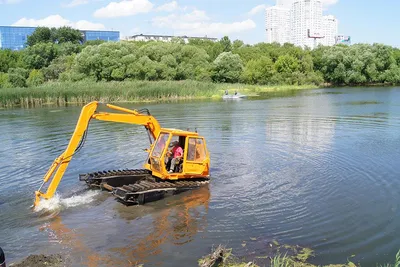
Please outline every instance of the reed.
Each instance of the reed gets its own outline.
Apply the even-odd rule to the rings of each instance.
[[[293,262],[290,258],[285,255],[283,255],[283,256],[279,254],[277,255],[271,259],[270,266],[273,267],[290,267],[294,266],[295,262]]]
[[[135,102],[158,101],[181,99],[186,99],[217,98],[222,96],[224,91],[227,90],[232,93],[236,90],[240,92],[252,95],[256,95],[260,92],[272,92],[288,90],[295,90],[315,88],[315,86],[259,86],[240,84],[221,84],[186,80],[184,81],[135,81],[113,82],[96,82],[92,81],[70,82],[49,82],[37,87],[21,88],[0,88],[0,107],[20,106],[27,107],[46,105],[57,105],[62,106],[67,104],[76,103],[81,104],[96,100],[104,102]]]
[[[395,262],[393,264],[389,263],[383,265],[379,265],[379,267],[400,267],[400,250],[399,250],[396,255]]]

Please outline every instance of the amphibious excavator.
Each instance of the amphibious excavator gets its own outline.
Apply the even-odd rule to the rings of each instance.
[[[56,158],[43,178],[43,182],[35,195],[34,206],[37,206],[42,198],[49,199],[53,197],[60,182],[73,156],[80,150],[84,143],[87,135],[89,123],[92,119],[103,121],[132,124],[142,125],[147,132],[150,144],[146,150],[147,156],[142,169],[130,169],[101,171],[79,175],[79,179],[89,186],[109,191],[121,202],[127,205],[140,204],[160,199],[166,196],[201,187],[209,183],[210,158],[204,138],[196,132],[173,129],[162,128],[156,118],[151,115],[148,109],[133,110],[109,104],[103,104],[96,101],[88,104],[83,107],[74,132],[65,151],[60,156]],[[174,156],[171,150],[172,146],[181,148],[183,153],[179,153]],[[113,113],[98,111],[101,106],[117,111]],[[171,170],[171,162],[173,158],[175,167]],[[45,186],[48,190],[43,193]]]

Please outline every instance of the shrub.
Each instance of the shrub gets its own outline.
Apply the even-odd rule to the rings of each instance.
[[[34,70],[31,71],[27,80],[27,85],[30,86],[37,86],[43,83],[44,83],[44,76],[42,72],[42,71],[34,69]]]
[[[8,80],[10,84],[14,87],[27,87],[26,80],[28,76],[28,72],[26,69],[20,68],[10,68],[8,72]]]
[[[222,52],[216,59],[213,64],[213,69],[214,71],[213,76],[213,80],[217,82],[224,82],[233,83],[238,82],[243,70],[243,65],[239,55],[235,54],[232,54],[232,52]]]
[[[11,86],[8,80],[8,74],[6,73],[0,72],[0,88],[6,88],[11,87]]]

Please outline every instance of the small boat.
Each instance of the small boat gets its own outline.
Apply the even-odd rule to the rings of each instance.
[[[243,99],[248,97],[245,95],[243,95],[239,93],[232,95],[225,95],[224,94],[223,99]]]

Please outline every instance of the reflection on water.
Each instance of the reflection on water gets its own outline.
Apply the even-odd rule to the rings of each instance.
[[[199,189],[184,193],[180,196],[167,201],[167,205],[161,205],[153,204],[151,208],[145,209],[148,213],[152,208],[150,223],[146,225],[146,234],[138,239],[138,233],[132,232],[129,225],[118,229],[105,229],[105,231],[113,230],[115,233],[114,238],[120,238],[125,240],[124,244],[120,247],[115,247],[107,248],[107,251],[100,252],[87,243],[96,242],[100,240],[90,240],[94,237],[85,236],[85,232],[79,232],[69,229],[66,225],[62,223],[62,218],[58,215],[48,223],[44,224],[40,229],[48,233],[50,243],[56,242],[62,246],[64,252],[68,251],[67,254],[72,255],[70,259],[74,265],[91,267],[100,266],[135,266],[139,264],[147,263],[149,258],[153,257],[162,253],[164,244],[172,244],[176,246],[180,246],[192,241],[197,234],[204,231],[207,225],[207,215],[210,196],[208,185]],[[140,211],[135,213],[135,207],[118,206],[117,211],[128,222],[133,222],[142,216],[146,216]]]
[[[350,255],[356,255],[353,260],[365,266],[391,261],[400,247],[400,241],[397,237],[400,228],[400,166],[398,162],[400,155],[400,88],[332,88],[320,90],[281,92],[240,101],[192,101],[141,105],[130,103],[121,105],[130,108],[149,108],[164,128],[196,129],[206,138],[211,157],[211,180],[209,188],[193,191],[142,206],[126,207],[115,201],[109,193],[97,191],[92,196],[86,186],[78,181],[78,174],[109,169],[140,168],[147,155],[142,149],[148,147],[148,139],[143,127],[94,121],[90,127],[85,146],[72,160],[58,190],[60,208],[46,217],[39,217],[28,208],[32,203],[33,195],[49,165],[65,148],[80,112],[79,107],[0,110],[0,125],[3,132],[0,149],[0,244],[6,251],[11,262],[31,254],[65,252],[74,266],[131,266],[138,262],[151,266],[195,266],[199,258],[209,253],[213,245],[224,244],[245,256],[249,254],[263,256],[263,246],[275,239],[282,243],[310,247],[316,250],[316,264],[344,263]],[[254,246],[248,241],[255,237]],[[247,239],[247,247],[241,247]]]
[[[266,122],[267,132],[266,130],[267,139],[276,145],[287,144],[301,146],[304,151],[309,151],[313,154],[315,154],[315,149],[323,151],[330,148],[334,137],[335,131],[336,119],[328,117],[326,115],[335,113],[334,106],[331,105],[329,96],[322,95],[318,98],[318,102],[305,98],[301,105],[286,106],[285,109],[279,110],[279,116],[270,116]],[[312,115],[310,114],[318,114],[318,116]]]

